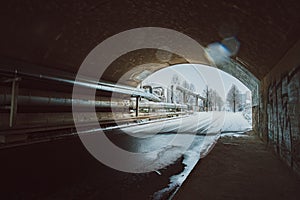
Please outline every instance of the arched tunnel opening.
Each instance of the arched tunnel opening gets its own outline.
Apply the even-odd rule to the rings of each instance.
[[[211,111],[224,112],[224,111],[231,112],[240,112],[250,125],[252,125],[252,91],[237,79],[231,75],[217,68],[196,64],[177,64],[151,74],[140,83],[139,87],[148,89],[150,93],[155,93],[161,98],[163,103],[187,104],[187,109],[192,112],[199,112],[203,111],[207,112]],[[248,79],[254,79],[249,72]],[[143,109],[147,112],[152,111],[148,109]],[[258,81],[255,86],[258,87]],[[147,102],[146,98],[144,101]]]
[[[259,4],[246,0],[241,2],[212,0],[208,1],[157,2],[137,1],[92,1],[86,2],[51,1],[44,4],[37,2],[2,2],[0,10],[3,15],[0,20],[3,29],[0,34],[0,167],[2,173],[0,187],[1,198],[6,199],[267,199],[299,199],[300,149],[299,116],[300,86],[299,57],[300,45],[299,3],[292,1],[263,2]],[[228,80],[230,75],[238,80]]]

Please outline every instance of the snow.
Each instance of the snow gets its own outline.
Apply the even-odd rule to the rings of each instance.
[[[170,177],[170,182],[168,186],[159,191],[154,194],[154,199],[160,199],[165,192],[170,191],[176,191],[179,187],[183,183],[198,161],[209,153],[222,133],[232,136],[243,136],[240,133],[250,130],[251,126],[244,116],[241,112],[236,113],[228,112],[200,112],[189,116],[162,121],[157,121],[153,123],[147,123],[137,126],[133,126],[121,129],[128,134],[135,137],[146,138],[148,137],[151,142],[146,145],[141,145],[139,150],[142,152],[146,152],[155,149],[159,149],[154,156],[145,158],[145,160],[140,162],[144,164],[135,170],[142,171],[149,167],[154,168],[159,173],[159,169],[167,166],[175,162],[179,158],[183,155],[183,163],[185,166],[184,170],[179,174]]]
[[[248,131],[252,129],[252,127],[249,123],[245,118],[242,112],[233,113],[231,112],[226,112],[225,120],[224,124],[222,128],[222,132],[244,132]]]
[[[206,134],[224,132],[247,131],[252,128],[248,121],[244,118],[243,113],[239,112],[235,113],[229,112],[199,112],[192,115],[179,118],[170,119],[166,120],[159,120],[148,122],[140,123],[139,126],[120,127],[122,131],[132,136],[141,138],[150,137],[156,134],[169,133],[181,133],[188,134],[186,133],[197,134]]]
[[[242,113],[220,112],[200,112],[188,116],[166,120],[159,120],[148,123],[142,123],[137,126],[122,127],[121,130],[131,136],[142,139],[142,143],[134,145],[138,146],[134,148],[137,152],[146,154],[141,159],[139,164],[136,165],[136,170],[137,172],[158,170],[173,163],[182,156],[184,156],[184,162],[190,167],[197,163],[200,157],[207,155],[219,137],[222,132],[244,132],[249,130],[252,128],[244,117]]]
[[[162,174],[159,170],[172,164],[181,157],[183,157],[184,170],[179,174],[170,177],[169,185],[154,194],[154,199],[160,199],[165,192],[170,191],[175,191],[180,187],[199,160],[207,155],[212,150],[218,139],[223,134],[228,135],[233,137],[242,136],[240,133],[250,130],[251,126],[244,116],[242,112],[233,113],[231,112],[200,112],[176,118],[170,118],[162,120],[157,120],[141,122],[137,125],[121,126],[116,127],[129,135],[137,138],[139,142],[132,142],[132,148],[137,152],[142,153],[143,156],[141,156],[135,166],[136,173],[151,171],[156,171],[157,174]]]
[[[220,136],[223,137],[251,137],[249,135],[245,134],[243,133],[245,132],[227,132],[229,133],[224,133]]]
[[[172,120],[157,121],[153,123],[144,123],[137,126],[131,126],[126,128],[122,128],[122,130],[129,135],[138,138],[143,139],[143,143],[139,145],[137,151],[141,152],[146,154],[137,166],[136,164],[136,171],[139,172],[141,171],[158,170],[173,163],[185,153],[195,141],[199,141],[196,146],[204,153],[212,142],[206,142],[206,137],[202,136],[198,138],[197,134],[202,134],[209,133],[213,136],[217,136],[220,132],[218,121],[213,113],[196,113],[196,114],[180,118],[170,119]]]

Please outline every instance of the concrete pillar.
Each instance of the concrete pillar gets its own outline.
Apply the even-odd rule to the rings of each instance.
[[[196,104],[195,102],[196,105],[197,107],[199,102],[198,101],[198,96],[195,96],[195,100]]]
[[[140,97],[138,95],[136,98],[136,105],[135,112],[136,110],[135,115],[137,118],[139,114],[139,101]]]
[[[174,100],[174,85],[171,85],[171,103],[172,103],[176,102]]]
[[[12,82],[12,87],[11,98],[10,113],[10,117],[9,126],[12,127],[14,126],[16,118],[17,110],[17,102],[18,96],[19,84],[17,79],[14,79]]]
[[[183,91],[183,102],[184,104],[187,103],[186,100],[186,92]]]

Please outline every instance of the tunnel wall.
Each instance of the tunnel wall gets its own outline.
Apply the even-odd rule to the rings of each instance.
[[[300,49],[300,41],[297,42],[285,55],[278,64],[274,67],[272,71],[265,76],[261,83],[261,100],[259,110],[259,119],[260,123],[258,135],[269,144],[280,157],[284,161],[295,171],[300,175],[300,145],[299,120],[300,116],[299,112],[300,108],[300,84],[299,86],[300,78],[300,59],[299,55]]]
[[[231,75],[236,78],[240,81],[251,91],[252,97],[252,106],[254,107],[259,105],[259,95],[258,91],[259,87],[259,82],[260,82],[251,72],[241,65],[235,61],[233,60],[229,60],[231,61],[226,62],[221,65],[216,66],[223,71]]]
[[[233,76],[243,83],[248,89],[250,89],[252,97],[252,126],[253,130],[257,133],[259,132],[259,106],[260,100],[259,93],[260,81],[246,68],[244,66],[233,60],[231,60],[218,66],[217,67],[223,71]]]

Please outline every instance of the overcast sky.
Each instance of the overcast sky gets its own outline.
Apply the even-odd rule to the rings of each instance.
[[[219,95],[225,99],[225,97],[232,84],[236,85],[242,93],[250,90],[246,86],[237,79],[230,75],[216,68],[198,64],[182,64],[176,65],[171,67],[165,68],[151,75],[144,80],[143,84],[157,83],[169,86],[171,83],[172,78],[174,74],[178,74],[181,80],[186,80],[190,83],[194,84],[196,88],[196,92],[202,94],[203,90],[207,84],[209,88],[215,89],[219,94]]]

